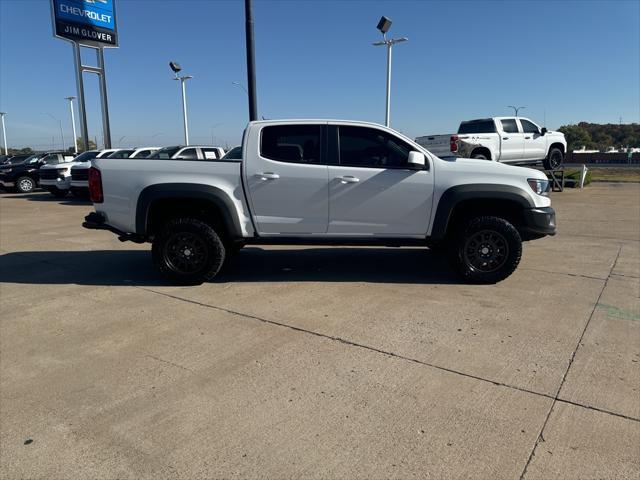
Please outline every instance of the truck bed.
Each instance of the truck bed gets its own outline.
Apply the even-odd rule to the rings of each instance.
[[[243,232],[251,235],[253,231],[242,183],[242,160],[205,160],[133,159],[96,159],[92,163],[100,169],[104,191],[104,202],[95,205],[96,211],[105,215],[109,224],[124,231],[136,232],[136,210],[138,199],[145,188],[153,185],[162,184],[165,189],[182,184],[212,186],[226,193],[233,202],[237,210],[241,215],[240,221]]]

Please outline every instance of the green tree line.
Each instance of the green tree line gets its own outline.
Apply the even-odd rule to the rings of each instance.
[[[31,147],[27,147],[18,149],[19,148],[14,148],[8,147],[8,156],[14,155],[29,154],[37,153]],[[98,148],[93,140],[89,140],[89,150],[94,150]],[[74,146],[69,146],[66,151],[70,153],[74,153]],[[81,137],[78,137],[77,142],[78,146],[82,144]],[[4,149],[0,144],[0,154],[4,154]],[[79,149],[79,154],[83,151],[80,147]]]
[[[576,124],[562,126],[558,130],[565,135],[568,145],[568,151],[579,149],[584,146],[588,149],[596,149],[604,152],[608,147],[622,148],[625,147],[640,147],[640,124],[635,123],[627,124],[599,124],[584,122]]]

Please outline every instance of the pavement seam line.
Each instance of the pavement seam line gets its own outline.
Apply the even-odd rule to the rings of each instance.
[[[535,443],[532,449],[519,479],[524,480],[526,474],[529,466],[535,454],[537,448],[541,441],[544,441],[543,433],[558,400],[559,395],[575,358],[577,352],[593,317],[602,296],[605,290],[612,273],[616,266],[622,250],[622,244],[620,244],[614,261],[612,265],[608,276],[604,283],[594,304],[594,306],[587,320],[570,358],[568,365],[562,377],[553,399],[552,403],[547,414]]]
[[[640,419],[613,412],[595,407],[557,398],[552,395],[538,392],[509,384],[488,379],[474,375],[398,354],[330,335],[317,332],[263,318],[217,306],[208,304],[194,300],[184,298],[143,287],[136,286],[134,287],[151,293],[160,295],[177,300],[216,310],[254,320],[264,323],[290,329],[299,332],[338,342],[346,345],[360,348],[391,357],[425,366],[457,375],[495,385],[538,396],[571,404],[577,406],[634,421],[640,422]]]
[[[638,418],[619,413],[614,412],[590,405],[583,404],[566,399],[560,398],[555,399],[559,402],[569,404],[575,406],[581,407],[586,409],[596,411],[614,416],[628,420],[640,423],[640,418]]]
[[[602,281],[606,281],[606,278],[597,277],[580,274],[564,272],[560,272],[546,271],[546,270],[527,267],[522,267],[521,270],[535,271],[538,272],[557,275],[563,275],[567,276],[584,278],[597,280]]]
[[[193,370],[178,364],[161,358],[147,353],[146,357],[175,367],[184,370],[194,373]]]

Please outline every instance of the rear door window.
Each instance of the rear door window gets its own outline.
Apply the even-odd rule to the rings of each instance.
[[[219,159],[218,151],[217,149],[207,148],[202,148],[202,151],[205,159]]]
[[[266,127],[262,129],[260,152],[262,157],[273,160],[285,162],[298,163],[321,164],[321,125],[279,125]]]
[[[493,133],[496,131],[494,121],[491,119],[487,119],[483,120],[475,120],[466,122],[462,122],[457,133],[462,134],[487,133]]]
[[[502,119],[501,121],[502,127],[504,132],[509,133],[519,133],[518,127],[516,122],[515,119]]]

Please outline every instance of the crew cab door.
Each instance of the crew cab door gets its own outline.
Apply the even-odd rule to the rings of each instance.
[[[532,122],[523,118],[518,118],[524,135],[524,159],[529,160],[539,160],[546,157],[546,149],[547,143],[545,137],[541,135],[540,128]]]
[[[500,126],[502,131],[499,132],[500,138],[501,152],[499,161],[520,160],[524,158],[524,134],[520,131],[515,118],[499,119]]]
[[[329,177],[329,222],[328,233],[358,236],[380,236],[385,237],[426,235],[431,210],[433,190],[433,172],[430,168],[428,158],[424,169],[417,170],[407,163],[409,152],[417,149],[389,132],[374,127],[360,126],[328,125],[330,154]]]
[[[323,153],[323,134],[326,128],[322,123],[312,124],[269,125],[262,127],[261,131],[251,132],[256,141],[250,141],[245,153],[245,171],[248,193],[258,232],[263,235],[276,234],[293,236],[326,233],[328,220],[328,173]]]

